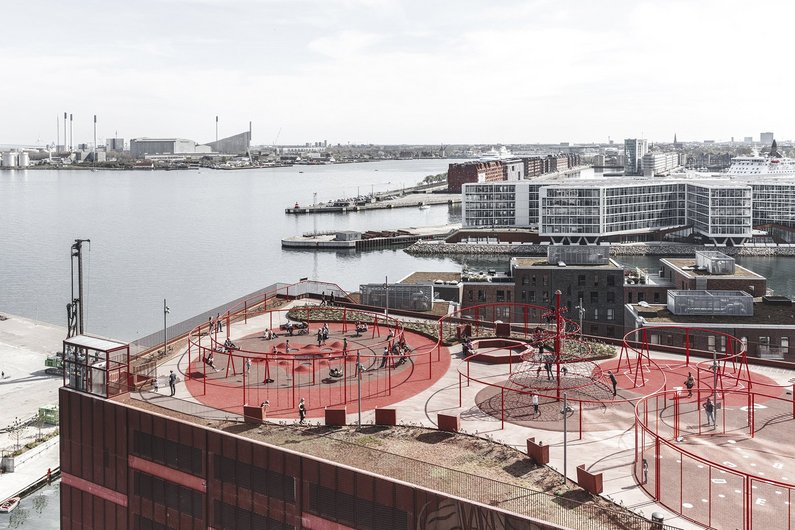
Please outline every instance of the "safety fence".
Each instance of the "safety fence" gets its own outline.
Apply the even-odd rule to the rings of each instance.
[[[637,405],[635,431],[636,443],[635,476],[646,492],[666,507],[697,523],[708,527],[777,530],[790,530],[795,524],[795,513],[792,509],[791,502],[795,486],[783,469],[788,458],[778,455],[774,449],[761,458],[754,458],[760,448],[750,440],[758,433],[762,433],[767,441],[785,447],[791,438],[795,404],[784,387],[768,387],[760,391],[721,390],[715,393],[695,389],[692,394],[681,390],[662,392],[640,399]],[[717,396],[717,407],[705,411],[705,399]]]

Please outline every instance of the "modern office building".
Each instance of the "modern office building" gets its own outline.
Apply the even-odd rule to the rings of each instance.
[[[763,132],[761,133],[760,134],[760,143],[764,145],[769,145],[773,142],[774,138],[774,133],[772,132]]]
[[[625,175],[642,175],[642,162],[643,156],[648,152],[648,147],[647,140],[643,139],[625,139],[624,145],[625,157]]]
[[[511,182],[464,184],[462,190],[462,223],[464,228],[500,227],[537,228],[540,236],[548,238],[555,243],[592,244],[607,241],[619,241],[636,236],[692,229],[697,236],[721,245],[740,245],[752,238],[752,228],[759,226],[795,228],[795,179],[752,180],[707,178],[701,179],[577,179],[564,182],[539,179]]]

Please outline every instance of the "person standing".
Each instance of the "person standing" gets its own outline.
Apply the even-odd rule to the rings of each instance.
[[[613,396],[614,398],[617,394],[617,380],[615,376],[612,372],[613,371],[608,371],[608,377],[611,383]]]
[[[322,328],[318,328],[317,333],[317,346],[320,347],[323,340],[323,333]]]
[[[705,402],[704,406],[707,416],[708,425],[716,427],[715,408],[714,404],[711,400],[711,398],[707,398],[706,402]]]
[[[285,344],[285,352],[288,353],[289,353],[290,349],[290,346],[289,339],[286,339]]]
[[[384,368],[387,362],[389,355],[389,350],[387,346],[384,346],[382,357],[382,361],[380,366],[379,369]]]
[[[172,397],[175,396],[176,386],[176,381],[177,377],[173,370],[170,371],[169,380],[170,394]]]
[[[251,367],[251,359],[247,357],[245,361],[244,366],[245,374],[248,375],[250,371]]]
[[[347,354],[348,344],[347,337],[344,337],[343,340],[343,345],[342,352],[345,357]]]
[[[220,313],[218,313],[216,317],[216,329],[218,332],[222,332],[223,330],[223,325],[222,321],[220,317]]]
[[[303,398],[300,398],[298,407],[299,417],[299,424],[303,425],[305,420],[306,412],[305,404]]]
[[[694,379],[691,372],[688,372],[688,375],[685,381],[685,386],[688,390],[688,397],[692,397],[692,389],[695,383]]]
[[[532,403],[534,410],[534,416],[538,416],[539,414],[539,399],[538,394],[534,393],[532,395]]]

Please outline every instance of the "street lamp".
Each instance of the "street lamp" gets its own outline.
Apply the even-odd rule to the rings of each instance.
[[[357,430],[360,430],[362,425],[361,410],[361,370],[360,353],[360,349],[357,348],[356,353],[356,365],[357,387],[358,420]]]
[[[385,316],[388,320],[389,314],[389,299],[388,280],[388,276],[385,276],[385,282],[384,284],[386,300],[385,306]]]
[[[714,429],[717,429],[717,415],[718,411],[717,390],[718,366],[717,357],[717,353],[716,349],[713,349],[713,362],[712,366],[713,374],[713,409]]]
[[[163,308],[164,327],[163,330],[163,342],[164,346],[163,351],[164,357],[167,352],[167,315],[171,312],[167,304],[166,299],[164,299]]]
[[[564,436],[563,441],[564,456],[563,461],[563,485],[565,486],[567,483],[567,420],[568,414],[572,412],[573,409],[570,408],[567,403],[567,394],[565,391],[563,394],[563,408],[561,409],[561,413],[563,416],[563,425],[564,429],[563,432]]]
[[[583,324],[583,318],[585,311],[582,298],[579,298],[579,304],[574,308],[578,310],[579,318],[579,330],[580,338],[582,338],[583,332],[582,326]]]

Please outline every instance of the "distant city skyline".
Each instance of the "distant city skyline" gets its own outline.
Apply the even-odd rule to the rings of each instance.
[[[706,0],[701,2],[617,1],[608,4],[577,1],[420,2],[389,0],[268,1],[248,0],[151,0],[112,4],[90,0],[70,2],[10,0],[0,46],[6,72],[0,144],[54,143],[57,115],[74,114],[74,145],[93,141],[93,114],[98,114],[98,138],[185,137],[203,143],[215,140],[215,115],[219,116],[219,137],[240,133],[253,121],[252,144],[295,144],[326,140],[330,143],[429,144],[603,142],[645,137],[651,142],[689,141],[742,139],[772,130],[778,140],[795,137],[787,102],[794,75],[785,60],[795,5],[784,1],[743,2]]]

